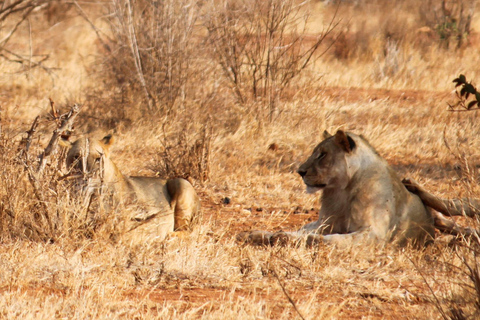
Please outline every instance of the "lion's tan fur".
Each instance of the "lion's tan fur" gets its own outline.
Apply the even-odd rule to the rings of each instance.
[[[71,144],[67,154],[67,165],[71,170],[100,175],[102,182],[113,194],[116,200],[125,204],[135,204],[144,209],[130,218],[132,229],[136,229],[138,234],[143,232],[149,238],[164,239],[168,233],[175,231],[186,231],[190,230],[198,217],[200,206],[200,201],[193,187],[187,180],[179,178],[175,179],[163,179],[156,177],[128,176],[123,175],[116,165],[110,158],[110,148],[114,139],[109,135],[100,140],[83,137]]]
[[[318,220],[302,227],[298,232],[290,233],[283,232],[273,233],[260,231],[246,232],[239,235],[239,240],[260,244],[272,244],[278,241],[289,241],[293,238],[305,238],[308,244],[321,243],[349,244],[364,241],[383,243],[395,239],[401,246],[410,241],[420,245],[434,238],[434,227],[432,215],[419,198],[408,191],[388,164],[363,137],[350,133],[339,131],[333,136],[327,136],[314,150],[311,156],[300,167],[298,171],[307,187],[307,192],[313,193],[322,189],[321,206]]]

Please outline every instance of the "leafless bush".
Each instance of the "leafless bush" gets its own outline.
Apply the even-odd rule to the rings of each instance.
[[[444,249],[442,253],[435,259],[435,264],[440,267],[441,273],[450,278],[448,282],[440,282],[425,275],[421,269],[414,263],[413,263],[422,276],[430,292],[428,300],[438,311],[441,318],[447,320],[454,320],[477,319],[480,315],[480,264],[478,246],[478,239],[469,239],[473,241],[457,243],[450,249]],[[445,287],[445,293],[440,294],[433,287]]]
[[[33,49],[30,47],[29,53],[21,53],[16,50],[9,47],[9,42],[16,34],[21,26],[28,23],[28,19],[34,10],[42,7],[48,4],[52,0],[14,0],[10,1],[0,1],[0,31],[2,35],[0,39],[0,57],[12,62],[18,63],[25,69],[30,69],[36,67],[40,67],[47,71],[50,71],[42,64],[48,57],[48,55],[33,55],[32,53]]]
[[[160,176],[168,178],[180,177],[196,179],[202,183],[208,180],[210,172],[210,159],[211,153],[212,131],[211,122],[208,120],[202,129],[186,127],[180,133],[175,129],[172,130],[172,125],[165,121],[162,126],[163,131],[163,135],[161,139],[162,151],[158,152],[155,159],[155,167],[153,168]]]
[[[304,7],[307,2],[300,4],[292,0],[270,0],[266,1],[254,0],[245,0],[237,1],[226,0],[212,3],[212,7],[204,21],[208,31],[208,39],[214,50],[215,57],[224,72],[239,103],[244,105],[248,102],[260,100],[263,104],[268,106],[268,116],[271,121],[276,108],[278,100],[294,79],[300,75],[318,56],[320,46],[327,35],[332,32],[336,24],[332,21],[320,35],[308,35],[306,28],[309,17]]]
[[[193,37],[193,30],[198,17],[198,0],[165,1],[143,0],[136,1],[124,0],[113,0],[109,9],[107,18],[113,37],[108,45],[110,51],[107,57],[107,64],[110,70],[109,74],[115,81],[114,86],[121,86],[123,95],[133,95],[134,100],[141,100],[141,104],[146,104],[150,112],[169,113],[173,111],[176,104],[179,100],[186,99],[189,94],[189,87],[193,72],[191,65],[198,55],[197,41]]]

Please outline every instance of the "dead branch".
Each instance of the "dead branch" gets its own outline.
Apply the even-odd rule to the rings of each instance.
[[[272,269],[273,274],[277,280],[284,294],[292,305],[299,316],[302,320],[305,320],[304,316],[301,314],[292,298],[291,297],[286,290],[283,284],[282,284],[276,271]]]
[[[42,210],[42,215],[47,222],[49,229],[50,235],[53,230],[53,226],[52,225],[48,208],[44,200],[43,194],[41,191],[41,187],[30,165],[30,160],[28,155],[28,151],[30,147],[33,136],[39,123],[39,117],[37,116],[34,120],[31,126],[30,130],[27,131],[27,137],[23,138],[21,142],[20,141],[20,146],[24,145],[24,149],[20,150],[18,161],[23,164],[29,180],[33,188],[34,193],[35,197],[38,201]],[[25,226],[38,235],[42,235],[42,232],[30,224]],[[49,237],[45,232],[41,237],[46,239]]]
[[[49,74],[51,75],[52,74],[52,70],[56,70],[59,68],[51,68],[47,67],[42,64],[45,61],[49,58],[49,55],[36,55],[36,57],[40,57],[42,58],[37,61],[33,61],[30,57],[25,57],[20,55],[5,48],[0,48],[0,56],[7,60],[12,62],[16,62],[21,64],[28,63],[30,69],[33,69],[35,67],[39,67],[41,68]],[[3,51],[15,57],[17,60],[8,57],[2,53],[1,52]]]
[[[72,108],[64,117],[62,122],[60,126],[55,129],[48,145],[43,152],[40,157],[40,161],[37,170],[36,174],[41,175],[44,169],[48,159],[51,154],[55,152],[58,145],[58,142],[61,136],[64,132],[72,127],[73,122],[75,118],[81,110],[81,106],[75,104]]]
[[[101,34],[106,37],[110,42],[111,40],[108,36],[108,35],[103,32],[98,28],[97,28],[80,5],[77,0],[72,0],[75,5],[77,9],[77,11],[80,15],[90,26],[93,29],[97,36],[97,38],[101,43],[105,50],[110,53],[112,51],[110,47],[106,41],[104,39]]]
[[[37,116],[34,121],[29,131],[27,131],[27,136],[25,146],[25,152],[27,152],[28,153],[31,143],[33,135],[36,131],[36,129],[38,125],[39,116]]]
[[[28,137],[22,138],[22,140],[20,143],[21,147],[22,145],[24,146],[24,150],[23,150],[27,155],[29,150],[33,136],[35,133],[39,123],[39,116],[37,116],[34,120],[32,124],[30,129],[27,132],[26,130],[27,136]]]
[[[51,109],[51,115],[55,121],[58,121],[60,118],[58,111],[55,106],[55,101],[54,103],[53,99],[49,98],[50,105]],[[59,125],[57,122],[57,126]]]
[[[5,37],[1,40],[0,41],[0,48],[4,47],[6,44],[17,30],[20,25],[25,21],[30,14],[35,8],[37,6],[33,5],[32,5],[27,8],[28,7],[23,7],[18,10],[22,10],[26,10],[25,11],[22,16],[19,20]],[[0,21],[3,21],[6,17],[8,15],[14,13],[14,11],[9,11],[11,12],[5,12],[5,16],[0,19]],[[1,14],[3,14],[3,12],[0,13]]]
[[[28,151],[34,134],[38,125],[38,121],[39,117],[36,117],[29,131],[27,131],[27,136],[25,139],[25,148],[23,151],[23,157],[22,161],[28,177],[29,181],[33,188],[34,194],[41,208],[42,215],[48,226],[48,233],[43,233],[43,238],[48,238],[48,235],[53,235],[53,226],[50,212],[45,200],[39,180],[42,174],[49,157],[56,149],[58,144],[58,141],[62,133],[72,126],[73,121],[80,110],[80,107],[76,103],[68,113],[59,118],[63,117],[63,121],[54,131],[50,142],[41,155],[39,164],[36,172],[32,169],[28,155]],[[35,230],[36,232],[40,234],[40,230]]]

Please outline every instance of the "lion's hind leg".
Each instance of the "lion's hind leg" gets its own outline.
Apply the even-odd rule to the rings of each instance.
[[[439,198],[427,191],[415,181],[412,179],[403,179],[402,182],[409,191],[419,196],[423,203],[437,212],[433,212],[434,224],[435,228],[442,232],[457,236],[462,235],[467,237],[480,234],[479,230],[468,227],[463,227],[457,224],[453,221],[445,218],[444,216],[466,216],[472,218],[480,214],[480,199],[455,199],[451,200]]]
[[[414,180],[409,178],[401,180],[408,190],[413,193],[419,196],[422,201],[426,206],[430,207],[439,212],[447,216],[467,216],[472,218],[480,214],[480,199],[451,199],[453,200],[439,198],[432,194],[427,191]]]
[[[200,202],[197,194],[192,185],[185,179],[178,178],[176,179],[167,180],[167,189],[171,199],[171,206],[174,211],[174,231],[187,231],[192,229],[193,225],[197,222],[200,209]]]

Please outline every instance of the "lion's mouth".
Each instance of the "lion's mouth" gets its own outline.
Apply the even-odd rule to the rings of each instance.
[[[326,186],[326,184],[320,184],[310,185],[306,184],[307,188],[306,188],[307,193],[312,194],[316,193],[316,192],[321,190],[325,188]]]
[[[324,188],[328,185],[327,184],[323,183],[314,184],[306,183],[305,181],[305,183],[307,187],[318,188]]]

